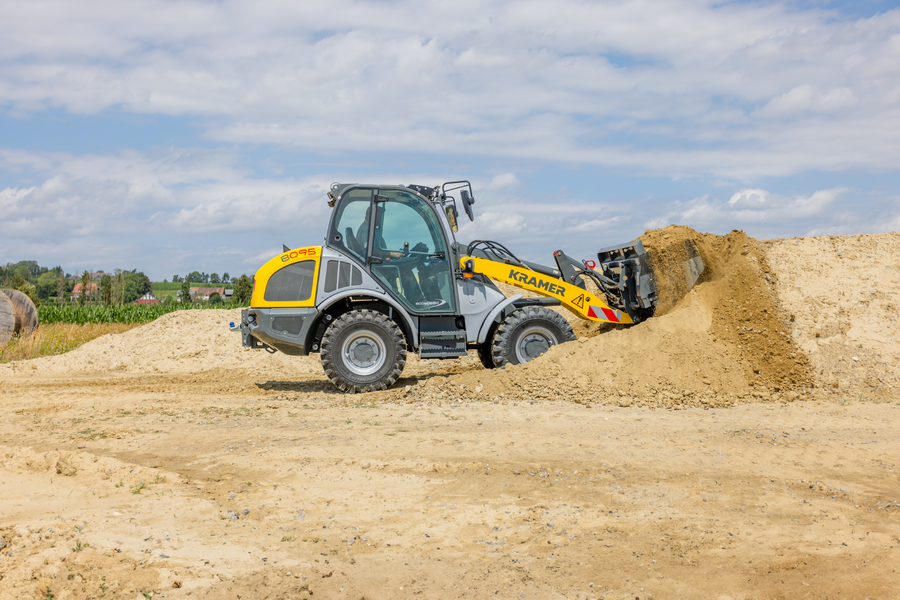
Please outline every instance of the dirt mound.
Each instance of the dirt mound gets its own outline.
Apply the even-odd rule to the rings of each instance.
[[[239,334],[229,331],[228,322],[240,320],[240,310],[201,310],[178,311],[164,315],[148,324],[121,334],[102,336],[66,354],[0,366],[0,370],[30,370],[48,373],[94,373],[98,372],[143,373],[193,373],[221,367],[250,368],[263,371],[278,370],[284,374],[308,367],[282,354],[269,355],[263,352],[255,352],[242,348]]]
[[[897,367],[900,363],[900,318],[900,233],[784,239],[766,242],[770,264],[778,275],[777,286],[779,297],[790,314],[791,335],[795,343],[809,355],[818,385],[833,396],[882,401],[894,399],[900,386]]]
[[[777,279],[768,262],[764,244],[737,230],[723,236],[700,234],[688,227],[672,226],[663,229],[646,232],[641,238],[666,268],[668,272],[677,272],[679,259],[685,256],[685,248],[695,247],[707,267],[696,288],[705,309],[713,313],[709,332],[742,358],[748,383],[765,385],[777,389],[790,389],[808,385],[812,382],[807,356],[792,342],[789,316],[782,307],[776,289]],[[683,292],[675,283],[661,288],[661,317],[666,315],[665,307],[672,302],[677,308],[683,301],[674,299],[674,295]]]
[[[429,387],[463,392],[472,397],[502,400],[567,399],[579,402],[662,405],[720,405],[744,397],[770,398],[775,397],[797,398],[812,383],[807,356],[794,345],[789,330],[789,316],[781,309],[774,288],[776,279],[768,265],[762,244],[738,230],[723,236],[701,234],[687,227],[672,226],[647,232],[641,238],[653,257],[662,299],[660,314],[638,325],[625,328],[597,328],[594,336],[556,347],[538,361],[501,370],[472,371],[444,379],[439,377],[406,390],[407,395],[431,397],[437,395]],[[682,262],[696,251],[707,267],[694,289],[684,294]]]

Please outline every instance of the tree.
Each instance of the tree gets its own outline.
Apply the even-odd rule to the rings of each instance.
[[[202,282],[202,276],[201,272],[193,271],[185,277],[188,282]]]
[[[65,296],[68,291],[68,280],[60,273],[57,282],[57,297],[59,302],[65,301]]]
[[[101,279],[100,293],[101,301],[106,307],[112,304],[113,294],[112,278],[108,275],[104,275]]]
[[[149,278],[143,273],[136,270],[125,273],[125,287],[124,302],[129,303],[133,302],[145,294],[152,292],[152,284]]]
[[[114,277],[113,296],[112,300],[114,304],[120,305],[124,303],[125,287],[125,275],[127,274],[120,269],[116,268],[114,271]]]
[[[235,300],[238,304],[245,305],[249,305],[252,293],[252,280],[246,275],[241,275],[241,277],[236,280],[234,295]]]
[[[58,275],[53,271],[48,271],[48,272],[41,274],[38,278],[36,286],[37,292],[39,297],[45,300],[49,298],[51,294],[55,293],[58,288]]]
[[[218,274],[216,273],[212,273],[209,277],[209,282],[212,284],[217,284],[221,283],[221,281]]]
[[[191,304],[192,300],[190,292],[190,287],[189,283],[186,279],[181,282],[181,302],[184,304]]]
[[[173,283],[178,283],[182,282],[182,278],[178,275],[173,275],[172,280]]]
[[[231,279],[229,274],[228,272],[224,272],[222,276],[222,283],[226,283],[225,284],[229,283]]]
[[[213,293],[210,297],[209,300],[209,304],[212,305],[219,305],[223,304],[223,300],[221,296],[217,293]]]
[[[24,264],[26,261],[20,261],[22,262],[18,263],[14,270],[14,275],[21,277],[25,282],[30,281],[32,275],[31,271],[28,266]],[[28,261],[26,262],[34,262],[32,261]]]
[[[79,306],[84,306],[86,302],[90,281],[89,270],[84,270],[81,279],[82,288],[79,296],[78,301]]]

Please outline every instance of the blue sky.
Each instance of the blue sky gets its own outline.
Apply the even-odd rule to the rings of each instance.
[[[333,2],[51,1],[0,4],[0,262],[33,259],[71,271],[138,267],[156,280],[195,270],[251,274],[284,243],[292,247],[320,243],[328,216],[324,192],[333,181],[437,184],[465,177],[475,184],[477,219],[460,230],[459,239],[498,239],[521,256],[547,263],[557,248],[590,259],[600,247],[633,239],[647,229],[677,223],[720,234],[738,228],[760,238],[898,231],[900,225],[900,11],[894,2],[582,2],[578,1]]]

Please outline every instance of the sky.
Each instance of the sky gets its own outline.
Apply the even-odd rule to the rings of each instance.
[[[602,247],[632,240],[648,229],[677,223],[720,235],[738,228],[759,239],[900,231],[900,9],[894,1],[713,2],[700,0],[587,2],[567,0],[354,1],[32,0],[0,5],[0,263],[31,260],[68,271],[139,269],[156,281],[195,271],[251,275],[284,245],[295,247],[321,244],[330,213],[325,194],[333,182],[435,185],[460,178],[473,181],[476,221],[462,217],[458,240],[489,239],[501,242],[520,257],[551,265],[554,249],[588,260]]]

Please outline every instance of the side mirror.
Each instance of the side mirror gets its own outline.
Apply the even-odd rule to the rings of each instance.
[[[470,219],[470,221],[474,221],[474,216],[472,206],[474,203],[474,198],[470,194],[468,190],[461,190],[460,194],[463,206],[467,214]]]
[[[445,210],[448,222],[450,224],[451,228],[454,233],[458,232],[458,226],[456,216],[456,210],[454,205],[448,205]]]

